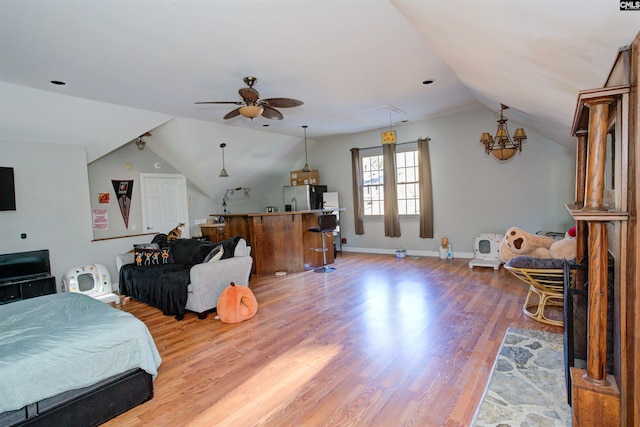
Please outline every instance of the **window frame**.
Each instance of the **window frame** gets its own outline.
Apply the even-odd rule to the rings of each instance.
[[[414,217],[419,216],[420,212],[419,174],[418,153],[417,143],[396,144],[396,189],[398,194],[396,201],[400,217]],[[384,179],[382,147],[378,147],[360,155],[361,169],[363,218],[375,218],[384,216],[384,193],[383,189]],[[380,213],[369,213],[374,210],[366,206],[378,201],[378,207],[375,211]],[[413,153],[410,160],[412,164],[406,167],[407,153]],[[400,197],[406,195],[409,186],[415,197]],[[412,203],[414,212],[408,214],[406,207]],[[371,170],[371,158],[377,158],[374,164],[377,169]],[[373,184],[365,183],[378,179],[379,183]],[[368,197],[370,193],[375,193],[375,197]],[[413,180],[406,180],[407,175]],[[399,205],[404,204],[403,208]]]

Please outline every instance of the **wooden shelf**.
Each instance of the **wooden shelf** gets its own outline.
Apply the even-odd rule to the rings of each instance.
[[[582,205],[568,204],[565,206],[575,220],[586,221],[599,221],[603,222],[612,221],[628,221],[629,217],[629,213],[610,209],[600,211],[594,210],[584,210]]]

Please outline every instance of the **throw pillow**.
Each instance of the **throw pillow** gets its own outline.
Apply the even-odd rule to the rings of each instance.
[[[173,257],[172,255],[170,246],[160,247],[160,264],[170,264],[174,263]]]
[[[224,253],[222,259],[225,259],[233,257],[237,254],[240,255],[245,255],[246,251],[246,242],[243,237],[239,236],[230,237],[220,242],[224,249]],[[237,246],[242,244],[240,242],[245,243],[236,253]]]
[[[560,259],[544,258],[540,258],[524,256],[517,256],[507,261],[505,265],[516,268],[539,269],[562,269],[564,265],[564,260]]]
[[[158,244],[152,243],[148,244],[138,244],[134,245],[134,249],[135,261],[138,266],[157,264],[159,264],[160,249]]]
[[[206,257],[212,250],[217,245],[212,242],[205,241],[201,241],[194,239],[177,239],[170,242],[171,249],[175,264],[194,265],[202,263]]]
[[[222,246],[223,245],[217,245],[217,246],[213,248],[205,258],[203,262],[203,263],[214,262],[218,260],[223,256],[224,250]]]

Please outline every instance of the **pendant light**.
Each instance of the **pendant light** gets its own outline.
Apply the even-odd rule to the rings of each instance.
[[[306,130],[308,126],[307,125],[303,125],[302,127],[304,130],[304,135],[305,155],[305,165],[302,170],[304,172],[310,172],[313,170],[312,169],[308,163],[307,152],[307,145]]]
[[[220,146],[220,147],[222,150],[222,169],[220,172],[219,177],[229,177],[229,175],[226,170],[225,168],[224,155],[224,149],[226,145],[225,143],[221,143]]]

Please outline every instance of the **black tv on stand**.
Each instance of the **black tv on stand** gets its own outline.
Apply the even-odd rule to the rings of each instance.
[[[53,293],[56,293],[56,288],[55,277],[51,275],[50,261],[48,249],[15,253],[0,254],[0,304],[2,304]]]

